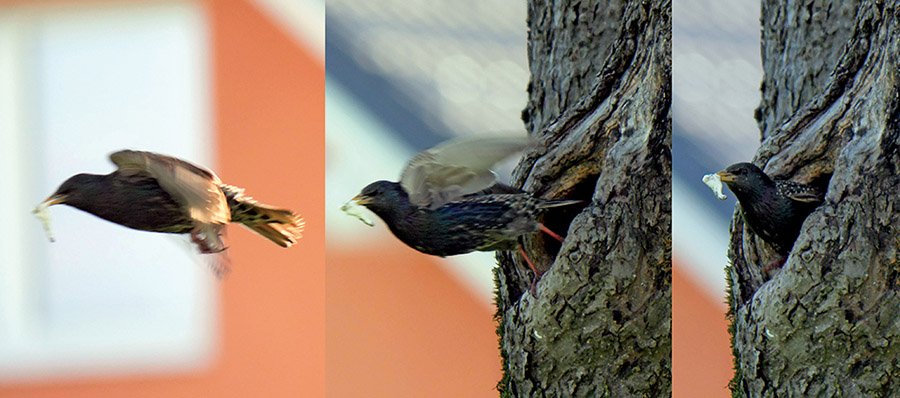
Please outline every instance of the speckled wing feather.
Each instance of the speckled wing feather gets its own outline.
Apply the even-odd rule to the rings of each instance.
[[[409,196],[411,203],[421,207],[428,207],[433,209],[466,195],[478,192],[495,184],[497,178],[490,169],[495,164],[515,153],[524,149],[532,142],[528,137],[467,137],[449,141],[419,153],[410,160],[401,174],[400,183]]]
[[[540,226],[535,217],[549,208],[569,205],[582,202],[577,200],[548,200],[535,198],[527,194],[490,194],[492,195],[471,196],[442,206],[433,213],[442,226],[439,231],[427,234],[428,239],[438,239],[440,244],[426,245],[432,248],[441,247],[440,255],[459,254],[460,247],[462,252],[474,250],[486,251],[514,249],[517,244],[516,238],[523,234],[538,231]],[[417,250],[424,251],[420,246]]]
[[[146,173],[155,178],[161,187],[183,206],[192,219],[201,224],[227,224],[230,220],[231,214],[225,197],[218,187],[221,183],[220,179],[211,171],[179,159],[163,155],[142,151],[124,150],[110,154],[110,160],[117,165],[120,171],[125,174],[132,173]]]
[[[777,193],[798,202],[817,204],[823,202],[825,193],[822,189],[809,185],[802,184],[786,180],[775,180],[775,182]]]

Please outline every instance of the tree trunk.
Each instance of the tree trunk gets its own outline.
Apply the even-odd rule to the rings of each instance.
[[[530,103],[522,115],[527,127],[543,146],[525,155],[514,173],[514,183],[539,197],[582,198],[585,207],[567,214],[564,209],[549,214],[542,222],[552,230],[568,233],[562,247],[544,233],[525,238],[524,248],[537,267],[547,269],[532,295],[528,290],[532,280],[522,257],[514,252],[500,253],[496,279],[500,346],[504,361],[504,377],[498,385],[502,396],[543,397],[670,396],[671,380],[671,201],[671,1],[584,1],[529,2]]]
[[[897,249],[900,242],[900,213],[893,208],[900,190],[900,95],[898,75],[900,60],[900,1],[798,1],[762,0],[762,47],[764,75],[761,104],[757,114],[764,141],[754,161],[769,174],[804,182],[831,175],[825,203],[806,219],[803,229],[782,269],[766,276],[760,271],[772,258],[772,252],[748,231],[736,211],[732,226],[732,243],[729,253],[730,308],[736,371],[732,384],[733,396],[761,397],[790,396],[895,396],[900,389],[900,261]]]

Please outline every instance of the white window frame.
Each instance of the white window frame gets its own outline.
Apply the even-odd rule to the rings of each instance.
[[[186,238],[124,229],[65,205],[51,208],[54,221],[65,227],[67,217],[86,231],[103,227],[101,246],[97,246],[98,237],[78,230],[57,231],[56,243],[48,243],[38,222],[28,211],[47,196],[69,175],[84,172],[104,174],[114,170],[105,155],[126,145],[179,156],[213,167],[213,142],[209,31],[203,6],[193,1],[169,1],[165,2],[56,3],[0,6],[0,197],[0,379],[0,383],[20,381],[189,371],[207,367],[218,345],[218,282],[204,265],[204,260],[193,252]],[[131,19],[152,18],[173,23],[164,26],[185,40],[173,43],[185,56],[165,65],[176,65],[174,75],[184,77],[189,115],[170,133],[162,132],[157,138],[138,126],[132,131],[101,132],[81,138],[91,150],[68,154],[62,160],[52,149],[61,134],[45,121],[48,88],[41,91],[36,44],[59,39],[60,31],[46,33],[57,24],[72,24],[93,29],[88,21],[118,21]],[[122,296],[134,299],[134,303],[118,303],[113,300],[85,305],[121,307],[109,313],[109,319],[98,316],[82,321],[53,322],[52,307],[69,308],[53,296],[61,291],[98,289],[98,297],[115,297],[116,289],[129,286],[140,273],[167,272],[161,280],[178,281],[167,286],[153,286],[153,277],[142,287],[153,294],[122,292]],[[68,262],[77,262],[78,255],[102,258],[105,253],[132,250],[134,258],[157,256],[168,259],[156,270],[119,263],[93,268],[73,269]],[[153,302],[164,303],[171,298],[169,306],[186,310],[154,313]],[[86,254],[61,249],[75,245],[100,248]],[[170,106],[157,102],[151,108],[161,108],[162,118],[173,114]],[[128,97],[112,93],[122,99],[122,108],[135,109]],[[123,305],[136,309],[132,315],[120,309]],[[164,93],[181,100],[178,90]],[[175,333],[166,325],[180,325]],[[58,65],[49,65],[50,70],[60,70]],[[90,162],[85,171],[80,161]]]

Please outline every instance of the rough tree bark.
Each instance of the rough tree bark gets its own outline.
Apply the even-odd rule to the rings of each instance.
[[[732,384],[733,395],[751,397],[801,396],[820,397],[854,396],[879,397],[895,396],[900,389],[900,265],[897,248],[900,241],[900,213],[895,207],[900,188],[900,1],[788,0],[762,0],[762,48],[764,73],[761,104],[757,113],[763,141],[754,161],[768,173],[802,182],[831,174],[825,203],[808,217],[785,265],[773,275],[764,275],[759,271],[773,256],[770,250],[743,227],[742,219],[735,213],[729,257],[730,306],[736,372]]]
[[[522,115],[527,127],[544,146],[524,155],[513,176],[515,184],[541,197],[583,198],[586,205],[570,214],[554,212],[542,221],[553,230],[568,231],[562,247],[542,233],[524,240],[527,253],[539,267],[548,269],[536,287],[536,295],[527,291],[532,279],[523,260],[515,252],[499,254],[500,264],[496,272],[500,346],[504,359],[504,377],[498,385],[502,396],[545,397],[670,396],[671,342],[671,201],[671,57],[671,1],[662,0],[645,1],[531,1],[529,5],[529,57],[531,68],[530,103]]]

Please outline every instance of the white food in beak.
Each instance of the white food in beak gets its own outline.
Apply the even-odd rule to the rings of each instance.
[[[358,219],[370,227],[374,226],[374,222],[364,216],[363,211],[363,207],[355,200],[351,199],[345,203],[341,206],[341,210],[347,214],[354,217]]]
[[[43,202],[31,211],[41,222],[46,235],[50,241],[50,242],[54,242],[55,240],[52,232],[50,220],[50,213],[48,209],[51,204],[48,202]]]
[[[723,194],[723,185],[719,175],[715,173],[703,175],[702,182],[705,184],[714,192],[716,196],[719,200],[723,200],[727,199],[727,196]]]

